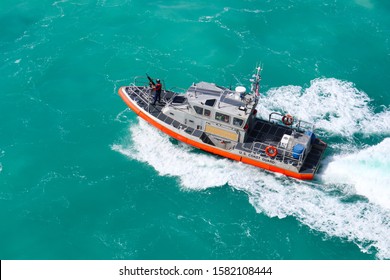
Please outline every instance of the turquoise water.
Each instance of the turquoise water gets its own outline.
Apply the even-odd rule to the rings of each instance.
[[[366,0],[313,1],[148,1],[103,0],[59,1],[46,0],[24,1],[2,0],[0,4],[0,111],[3,117],[0,126],[0,259],[390,259],[390,5],[384,1]],[[319,136],[329,144],[320,172],[313,182],[298,181],[204,153],[170,139],[135,116],[117,95],[118,88],[133,81],[134,77],[146,73],[164,80],[166,87],[188,87],[192,82],[209,81],[224,85],[247,84],[257,62],[264,66],[258,117],[265,117],[272,110],[291,113],[298,118],[316,123]]]

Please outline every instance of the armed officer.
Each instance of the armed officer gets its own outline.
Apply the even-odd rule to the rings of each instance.
[[[158,80],[157,78],[156,83],[153,87],[153,88],[155,91],[154,101],[152,105],[154,106],[156,103],[157,100],[160,104],[161,102],[161,94],[162,86],[159,78]]]

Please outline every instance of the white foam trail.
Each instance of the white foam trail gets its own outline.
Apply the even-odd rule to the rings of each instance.
[[[390,258],[390,228],[389,211],[375,204],[360,200],[348,203],[341,201],[345,195],[334,195],[320,188],[315,187],[310,183],[289,179],[281,175],[273,174],[241,163],[219,158],[208,154],[194,153],[193,149],[183,144],[175,145],[170,142],[169,138],[141,120],[139,124],[133,124],[130,129],[131,138],[120,144],[114,144],[111,148],[131,158],[148,163],[156,169],[160,175],[174,176],[178,178],[183,188],[197,190],[228,184],[236,189],[244,191],[248,194],[250,202],[258,212],[264,213],[270,217],[276,217],[283,218],[287,216],[292,216],[312,229],[356,243],[363,252],[371,252],[374,247],[378,258]]]
[[[285,113],[289,113],[300,119],[315,123],[316,127],[337,135],[348,137],[356,133],[368,134],[375,133],[388,135],[390,131],[390,109],[384,106],[382,112],[375,114],[370,106],[371,101],[367,94],[355,88],[351,82],[343,81],[333,78],[314,79],[308,88],[303,88],[299,86],[286,86],[270,89],[261,97],[258,107],[259,115],[267,119],[269,114],[273,111],[280,111]]]
[[[204,154],[196,154],[190,152],[191,148],[181,143],[179,147],[172,144],[168,138],[141,120],[140,124],[131,126],[131,134],[134,144],[129,146],[115,145],[112,148],[134,159],[150,164],[163,176],[178,176],[182,185],[188,188],[197,189],[204,189],[209,187],[225,185],[226,179],[220,176],[213,177],[212,173],[216,172],[228,175],[224,169],[227,159],[216,159]],[[199,175],[194,177],[194,171]],[[193,169],[196,165],[196,170]]]
[[[5,155],[5,151],[0,149],[0,158],[1,158]],[[3,168],[3,166],[1,162],[0,163],[0,174],[2,172]]]
[[[382,207],[390,209],[390,138],[387,138],[375,146],[351,153],[334,156],[321,175],[322,179],[325,183],[342,184],[350,184],[356,189],[356,193],[365,196],[370,199],[370,201],[380,204]]]

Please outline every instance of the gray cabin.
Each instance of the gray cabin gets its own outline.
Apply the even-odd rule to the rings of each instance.
[[[194,129],[201,130],[208,134],[209,138],[214,145],[229,149],[233,147],[237,142],[245,142],[247,135],[247,130],[250,129],[256,114],[256,108],[257,102],[253,94],[246,96],[244,87],[237,87],[235,91],[222,87],[217,86],[213,83],[201,82],[191,86],[187,91],[185,95],[178,95],[174,97],[170,104],[162,109],[163,113],[180,122]]]

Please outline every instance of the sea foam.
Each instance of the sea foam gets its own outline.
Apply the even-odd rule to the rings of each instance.
[[[382,207],[390,209],[390,138],[387,138],[377,145],[356,151],[356,152],[337,155],[333,156],[320,176],[325,183],[342,184],[350,184],[355,188],[357,194],[363,195],[373,202],[380,204]]]

